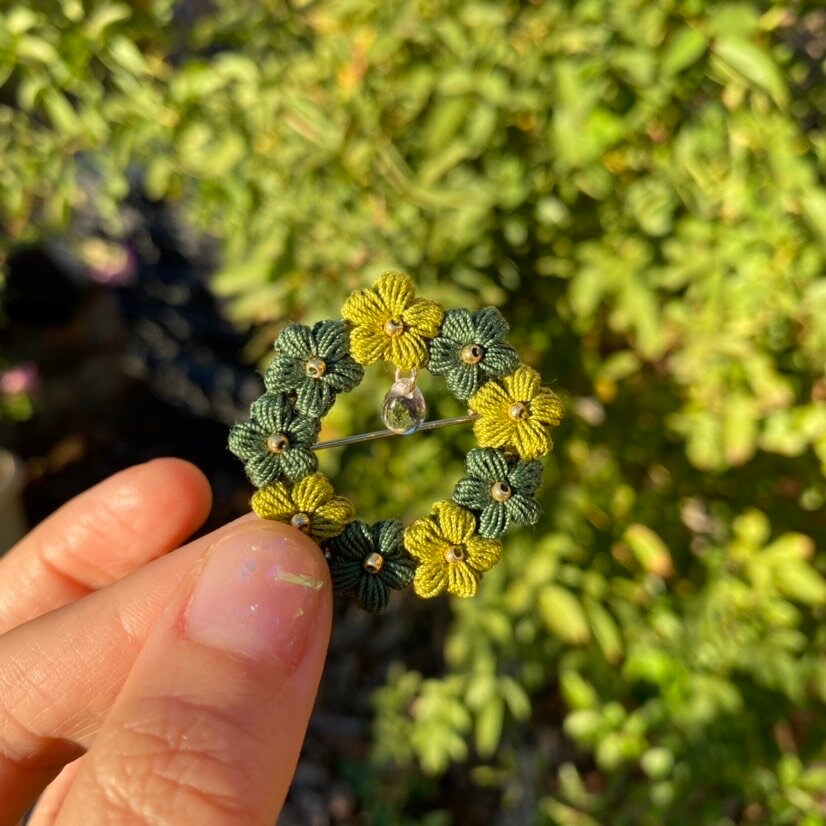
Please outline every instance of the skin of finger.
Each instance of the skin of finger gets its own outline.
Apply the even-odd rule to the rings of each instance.
[[[276,819],[292,779],[321,676],[331,628],[332,600],[327,564],[316,545],[301,534],[302,574],[309,575],[312,586],[281,581],[280,586],[297,595],[301,609],[276,593],[266,603],[253,606],[269,615],[258,633],[254,651],[244,649],[233,633],[221,634],[221,644],[208,644],[186,633],[187,613],[199,569],[187,578],[152,631],[112,709],[79,770],[57,818],[58,826],[107,824],[113,822],[171,824],[186,821],[205,826],[272,824]],[[283,622],[294,622],[297,615],[303,641],[295,654],[292,635],[279,630]],[[269,537],[272,554],[279,555],[278,538]]]
[[[211,507],[211,491],[206,478],[194,465],[178,459],[159,459],[121,471],[67,503],[37,527],[0,560],[0,633],[111,584],[147,562],[176,548],[202,524]]]
[[[46,789],[39,799],[35,808],[25,826],[51,826],[54,822],[73,783],[84,757],[81,757],[67,764],[55,779]]]
[[[212,546],[232,535],[259,525],[275,526],[249,514],[214,532],[154,561],[108,587],[33,620],[0,636],[0,802],[0,826],[15,823],[66,764],[89,747],[124,683],[147,636],[184,577]]]

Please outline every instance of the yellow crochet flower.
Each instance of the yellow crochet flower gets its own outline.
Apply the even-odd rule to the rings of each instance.
[[[252,499],[252,510],[261,518],[290,523],[318,541],[331,538],[341,533],[354,516],[354,506],[346,497],[336,496],[329,480],[319,471],[301,479],[291,487],[279,481],[256,492]]]
[[[523,459],[534,459],[549,452],[553,444],[546,427],[558,425],[563,417],[562,403],[551,389],[541,386],[541,377],[536,371],[522,363],[512,374],[497,381],[492,380],[483,385],[468,402],[470,409],[480,415],[474,424],[474,433],[480,447],[502,448],[514,451]]]
[[[368,365],[383,359],[402,369],[411,369],[423,366],[428,362],[427,340],[437,336],[444,316],[443,308],[434,301],[415,298],[415,289],[411,278],[402,272],[388,271],[381,275],[372,288],[356,291],[347,298],[342,310],[342,317],[353,325],[350,337],[351,355],[359,364]]]
[[[501,542],[477,536],[475,519],[472,513],[450,501],[442,501],[434,505],[430,517],[416,520],[405,532],[405,546],[412,557],[420,563],[415,572],[413,587],[416,594],[424,598],[434,597],[446,589],[451,594],[462,597],[471,597],[476,594],[481,574],[489,570],[499,561],[501,554]]]

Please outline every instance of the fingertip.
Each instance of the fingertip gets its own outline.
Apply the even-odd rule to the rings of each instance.
[[[301,530],[289,524],[270,519],[263,519],[251,511],[219,529],[210,535],[212,540],[205,557],[217,551],[229,537],[243,536],[245,541],[252,547],[277,545],[279,542],[299,550],[308,560],[306,564],[312,567],[313,575],[330,583],[329,565],[318,543]]]
[[[217,539],[197,573],[197,578],[184,612],[183,629],[190,640],[234,654],[260,660],[274,659],[293,671],[310,650],[331,590],[328,566],[317,545],[294,527],[258,519]]]
[[[149,461],[142,466],[148,472],[155,476],[167,486],[178,492],[185,494],[188,502],[192,507],[193,519],[197,519],[197,527],[201,525],[208,515],[212,505],[213,495],[211,486],[205,474],[195,465],[188,461],[174,457],[160,457]]]

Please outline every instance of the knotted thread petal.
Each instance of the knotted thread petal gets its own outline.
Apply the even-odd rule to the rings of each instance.
[[[537,523],[541,515],[541,509],[536,500],[527,495],[520,493],[515,493],[505,504],[509,518],[518,524],[523,525],[533,525]]]
[[[476,441],[481,447],[502,448],[513,448],[513,435],[517,425],[507,418],[500,419],[486,418],[479,418],[474,423],[473,428]]]
[[[439,330],[444,316],[444,312],[441,306],[436,302],[424,299],[417,299],[401,315],[401,319],[407,328],[411,329],[424,338],[433,338],[439,334]]]
[[[317,472],[298,481],[292,489],[291,496],[297,510],[308,513],[316,510],[322,505],[333,497],[334,493],[333,487],[329,480],[324,474]]]
[[[427,562],[418,566],[415,573],[413,583],[414,592],[420,597],[425,598],[431,598],[436,596],[443,592],[447,586],[448,582],[448,573],[445,565],[434,562]]]
[[[556,426],[562,421],[564,410],[561,400],[553,391],[548,388],[542,388],[540,392],[533,398],[530,404],[531,415],[539,421],[546,425]]]
[[[351,347],[351,353],[354,360],[363,365],[369,365],[386,358],[390,348],[390,339],[381,332],[366,326],[359,326],[352,329],[350,341]]]
[[[393,338],[388,338],[389,350],[385,357],[398,368],[408,370],[424,366],[428,358],[427,346],[425,340],[415,332],[410,331]]]
[[[503,378],[502,383],[509,397],[515,401],[528,402],[533,399],[539,391],[541,383],[541,378],[538,372],[529,366],[520,364],[512,374]]]
[[[521,493],[527,496],[532,496],[541,485],[543,478],[543,468],[541,462],[533,460],[534,461],[520,461],[516,462],[509,472],[508,476],[513,487]]]
[[[314,354],[315,348],[311,330],[307,326],[297,323],[289,323],[280,333],[274,344],[275,353],[286,355],[298,359],[306,358]]]
[[[366,327],[376,332],[380,331],[390,312],[384,301],[379,294],[372,289],[361,289],[350,294],[345,301],[342,310],[342,317],[353,325]]]
[[[510,521],[509,510],[505,503],[496,502],[494,501],[487,505],[481,512],[479,518],[479,535],[482,537],[495,538],[501,535],[507,530]]]
[[[373,289],[381,298],[390,315],[398,317],[415,301],[415,288],[411,279],[407,274],[397,271],[385,271],[376,282]]]
[[[509,343],[497,342],[486,346],[484,359],[479,363],[479,367],[484,374],[495,377],[503,377],[515,370],[519,362],[519,358],[515,349]]]
[[[236,423],[231,427],[228,442],[229,450],[239,458],[246,461],[257,455],[263,448],[266,435],[254,421],[241,421]]]
[[[509,471],[508,465],[502,453],[498,450],[477,448],[469,451],[466,460],[466,468],[468,476],[484,480],[492,484],[506,479]]]
[[[436,562],[441,562],[449,544],[441,533],[438,527],[431,518],[421,518],[414,521],[406,530],[404,536],[404,545],[410,555],[415,559],[423,563]]]
[[[459,480],[453,492],[453,500],[459,505],[472,511],[480,511],[487,507],[491,502],[490,484],[479,478],[470,478],[466,477]]]
[[[498,540],[479,536],[471,536],[466,543],[466,558],[467,564],[480,573],[490,570],[501,558],[502,546]]]
[[[478,574],[467,564],[463,562],[449,564],[447,571],[447,591],[457,597],[466,598],[474,597],[478,589]]]
[[[278,521],[289,521],[297,511],[291,498],[289,488],[280,481],[272,485],[261,489],[254,494],[251,502],[253,511],[261,518]]]
[[[511,398],[503,387],[497,381],[490,381],[482,386],[471,398],[468,403],[471,410],[485,416],[493,416],[506,415],[511,402]]]
[[[449,500],[443,500],[435,504],[432,509],[433,516],[437,519],[440,533],[449,543],[458,545],[463,544],[472,536],[475,531],[476,526],[473,513]]]
[[[473,326],[475,330],[476,342],[486,348],[505,337],[510,329],[508,323],[496,307],[485,307],[473,314]]]
[[[355,594],[357,603],[362,609],[370,613],[381,613],[385,611],[389,602],[389,590],[385,579],[380,576],[362,576],[358,583]]]
[[[441,337],[448,340],[457,345],[457,352],[461,349],[461,345],[483,342],[476,342],[476,333],[471,313],[464,308],[460,308],[446,312],[441,331]]]
[[[540,422],[532,418],[528,418],[519,422],[512,435],[511,447],[524,459],[535,459],[548,453],[551,449],[553,444],[551,438]]]
[[[250,410],[252,416],[261,426],[264,431],[270,433],[281,432],[292,419],[294,415],[289,398],[284,393],[265,393],[252,404]]]
[[[334,496],[316,509],[311,516],[312,523],[311,534],[318,539],[329,539],[341,533],[354,516],[355,510],[351,501],[344,496]]]

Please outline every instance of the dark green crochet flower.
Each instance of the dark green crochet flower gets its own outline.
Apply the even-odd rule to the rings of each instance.
[[[336,590],[353,592],[358,605],[369,613],[380,613],[386,609],[389,599],[389,589],[404,589],[411,583],[417,564],[407,553],[403,545],[403,526],[399,521],[391,519],[382,521],[371,526],[358,521],[351,522],[343,532],[327,545],[331,556],[330,565],[333,584]]]
[[[538,460],[507,459],[501,451],[488,448],[480,448],[469,451],[466,461],[467,476],[458,481],[452,499],[458,504],[479,514],[479,535],[488,538],[498,537],[508,528],[511,522],[522,525],[534,525],[538,520],[542,510],[532,496],[541,484],[543,473],[541,464]]]
[[[490,378],[500,378],[514,371],[519,361],[517,353],[513,347],[503,340],[509,330],[508,323],[495,307],[486,307],[472,314],[463,308],[447,312],[439,336],[431,341],[429,369],[432,374],[445,376],[449,390],[460,400],[467,400]]]
[[[320,428],[320,420],[302,415],[295,410],[288,396],[284,394],[267,394],[261,396],[251,407],[251,420],[236,423],[231,429],[228,444],[231,451],[245,462],[245,470],[251,482],[258,488],[266,487],[283,478],[294,482],[314,472],[318,463],[315,453],[310,449],[317,439]]]
[[[363,367],[355,362],[349,355],[349,332],[344,322],[337,320],[320,321],[311,329],[305,325],[293,323],[283,329],[274,345],[276,355],[267,370],[264,379],[267,391],[296,393],[296,409],[307,416],[320,417],[327,413],[334,403],[337,393],[349,391],[358,385],[363,376]]]

